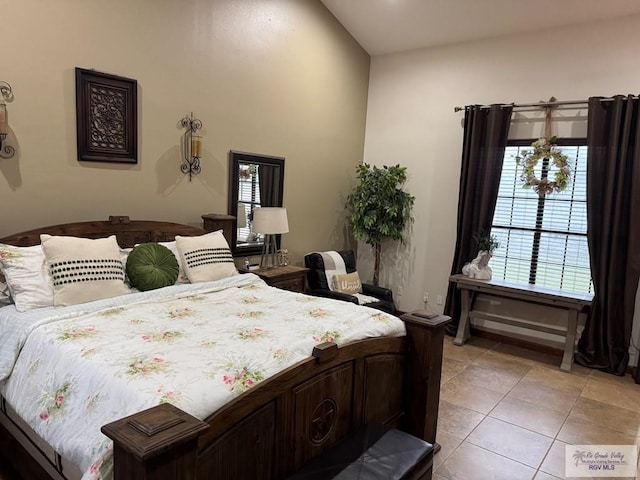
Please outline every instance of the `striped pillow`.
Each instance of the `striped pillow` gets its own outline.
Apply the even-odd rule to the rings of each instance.
[[[176,236],[175,238],[183,269],[191,283],[214,281],[234,275],[238,273],[228,244],[222,233],[222,229],[201,236],[193,237]]]
[[[51,236],[46,234],[41,236],[42,247],[53,283],[53,298],[55,306],[68,306],[130,293],[128,288],[124,281],[125,277],[118,244],[115,235],[105,238],[96,239],[62,236]]]

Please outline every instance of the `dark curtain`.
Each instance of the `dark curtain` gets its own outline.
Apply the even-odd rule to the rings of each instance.
[[[259,165],[258,173],[260,192],[260,205],[264,207],[269,207],[278,206],[279,199],[278,197],[280,189],[279,182],[279,167],[268,165]]]
[[[627,368],[636,294],[640,269],[640,104],[638,98],[617,96],[612,99],[590,98],[588,111],[587,210],[587,232],[591,271],[594,287],[594,301],[578,346],[576,361],[583,365],[604,370],[622,376]],[[636,370],[636,383],[640,383],[640,374]]]
[[[467,107],[465,112],[461,172],[460,177],[457,222],[457,237],[451,274],[461,273],[462,267],[477,255],[477,247],[474,235],[483,230],[490,231],[496,203],[508,133],[513,107],[500,105],[492,105],[489,109],[478,106]],[[447,330],[450,334],[454,333],[459,321],[461,306],[460,294],[454,284],[449,283],[444,313],[452,318],[453,322]]]

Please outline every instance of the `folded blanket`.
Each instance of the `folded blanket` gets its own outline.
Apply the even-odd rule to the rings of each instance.
[[[336,251],[328,251],[324,252],[318,252],[321,256],[323,260],[328,285],[330,290],[334,292],[334,287],[333,276],[341,274],[346,274],[346,268],[343,257]]]

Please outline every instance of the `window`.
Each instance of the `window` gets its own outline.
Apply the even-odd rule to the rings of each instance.
[[[534,140],[510,141],[506,148],[496,207],[491,231],[498,239],[500,246],[494,253],[491,263],[494,278],[501,278],[512,282],[530,284],[581,293],[593,293],[586,234],[587,228],[586,203],[586,141],[582,139],[565,139],[557,143],[568,158],[572,173],[567,187],[564,191],[540,197],[533,189],[523,189],[520,177],[523,169],[517,165],[515,158],[522,150],[526,150]],[[542,166],[541,160],[536,167],[536,176],[540,179]]]
[[[238,226],[237,237],[239,242],[245,242],[251,239],[251,231],[249,227],[253,209],[260,206],[259,176],[259,170],[257,165],[253,164],[242,164],[239,168],[238,197]],[[245,218],[240,218],[242,214]]]

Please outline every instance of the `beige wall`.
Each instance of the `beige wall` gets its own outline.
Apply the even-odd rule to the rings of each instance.
[[[640,15],[617,20],[449,46],[372,58],[364,161],[376,164],[400,163],[408,167],[409,177],[407,188],[416,197],[414,230],[407,244],[389,249],[383,264],[383,282],[395,286],[401,310],[423,308],[423,292],[429,292],[432,309],[443,309],[435,303],[438,295],[445,297],[456,238],[456,218],[462,135],[463,112],[455,113],[452,107],[478,103],[536,102],[554,96],[560,100],[586,99],[590,96],[637,92],[640,84],[640,64],[635,60],[640,39]],[[567,117],[562,123],[562,134],[584,132],[584,114],[579,112],[575,122]],[[519,117],[517,130],[520,134],[539,132],[539,123],[528,123]],[[359,248],[359,263],[362,267],[367,250]]]
[[[345,193],[351,184],[356,163],[362,160],[369,68],[369,57],[322,5],[314,0],[114,0],[110,1],[86,0],[23,0],[5,3],[2,8],[0,79],[11,83],[16,98],[8,106],[12,143],[18,151],[13,159],[0,161],[0,236],[44,225],[83,220],[106,219],[109,214],[128,215],[133,218],[175,221],[199,225],[201,213],[227,213],[228,153],[231,149],[286,157],[284,203],[288,209],[291,232],[282,240],[297,264],[307,251],[342,246],[345,241],[341,220]],[[77,162],[74,67],[84,67],[138,80],[139,160],[137,165]],[[177,122],[192,111],[205,125],[203,171],[191,182],[179,172],[181,129]]]

